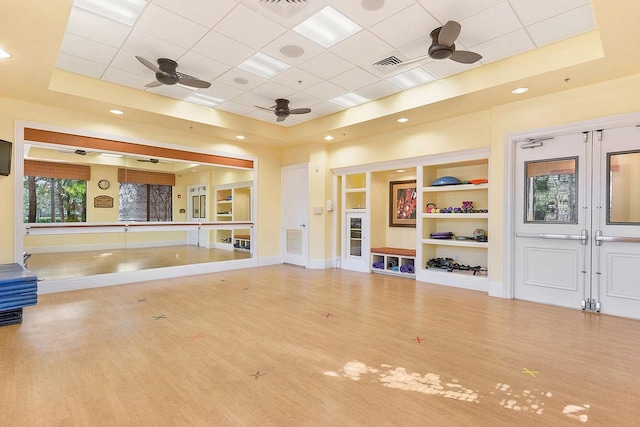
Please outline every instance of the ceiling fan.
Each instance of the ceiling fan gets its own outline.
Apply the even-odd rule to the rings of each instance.
[[[443,26],[435,29],[431,31],[430,35],[432,43],[428,50],[428,54],[423,56],[407,60],[396,65],[406,65],[420,61],[427,58],[437,59],[435,60],[450,59],[458,63],[471,64],[477,62],[483,57],[480,54],[468,51],[460,51],[456,49],[454,44],[460,33],[461,29],[461,25],[455,21],[449,21]]]
[[[289,100],[280,98],[275,100],[276,104],[269,108],[258,106],[256,105],[255,107],[265,110],[274,112],[277,118],[276,121],[279,122],[283,121],[291,114],[305,114],[311,112],[311,108],[303,108],[289,109]]]
[[[144,86],[147,87],[157,87],[163,85],[173,85],[178,83],[184,85],[197,88],[207,88],[211,86],[211,83],[201,80],[197,78],[177,71],[176,69],[178,65],[177,62],[166,58],[161,58],[157,59],[158,66],[151,61],[140,56],[136,56],[139,62],[140,62],[148,68],[156,73],[156,81],[150,83]]]

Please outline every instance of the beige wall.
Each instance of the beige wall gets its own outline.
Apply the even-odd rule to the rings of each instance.
[[[219,143],[208,138],[179,130],[154,127],[5,99],[0,99],[0,107],[5,113],[0,118],[0,138],[14,140],[14,118],[24,119],[163,142],[219,150],[223,147],[225,152],[255,156],[259,158],[258,189],[259,257],[280,255],[280,173],[281,165],[310,162],[310,208],[319,205],[325,207],[325,201],[333,197],[329,169],[480,147],[491,147],[491,169],[489,175],[491,185],[490,216],[490,281],[496,283],[502,282],[502,258],[504,182],[504,137],[509,133],[640,111],[640,74],[539,97],[532,90],[526,99],[486,110],[428,124],[409,127],[359,140],[325,146],[321,143],[283,151],[246,144]],[[3,237],[3,244],[0,248],[0,262],[13,262],[13,177],[0,177],[0,197],[8,202],[0,212],[0,233]],[[331,215],[324,211],[322,216],[312,217],[312,258],[326,258],[330,252],[332,238]],[[315,165],[321,168],[315,173]]]
[[[16,142],[15,120],[22,120],[90,132],[98,132],[110,135],[143,140],[150,143],[154,142],[198,148],[231,155],[248,156],[259,159],[259,177],[261,184],[258,196],[258,205],[257,221],[266,225],[259,228],[259,245],[257,249],[258,256],[269,257],[280,255],[280,246],[279,227],[269,226],[273,218],[280,218],[280,180],[281,150],[248,143],[232,144],[227,141],[216,141],[207,136],[198,134],[191,131],[144,125],[106,116],[99,116],[76,111],[50,107],[6,98],[0,98],[0,111],[4,111],[0,118],[0,138]],[[14,173],[7,177],[0,177],[0,198],[6,202],[0,211],[0,234],[3,243],[0,247],[0,263],[14,263]],[[99,216],[109,215],[100,212]]]

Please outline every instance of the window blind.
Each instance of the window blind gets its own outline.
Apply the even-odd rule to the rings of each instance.
[[[49,162],[29,160],[24,160],[24,176],[34,176],[59,179],[72,179],[89,181],[91,178],[91,171],[90,166],[62,163]]]
[[[134,183],[139,184],[160,185],[175,186],[175,174],[164,173],[135,170],[119,168],[118,171],[118,181],[121,183]]]

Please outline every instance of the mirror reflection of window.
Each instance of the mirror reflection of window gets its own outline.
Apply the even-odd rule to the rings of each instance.
[[[609,183],[608,188],[608,214],[607,223],[612,224],[636,224],[640,223],[640,193],[637,189],[638,182],[640,182],[640,151],[634,152],[614,153],[608,154],[607,165]]]
[[[560,159],[526,162],[525,167],[526,191],[525,204],[525,222],[532,223],[553,223],[574,224],[578,222],[577,179],[577,158]]]
[[[234,185],[247,183],[246,190],[239,199],[238,210],[244,214],[232,220],[251,220],[251,185],[254,170],[195,163],[181,160],[163,159],[157,161],[125,154],[107,153],[46,144],[28,144],[24,145],[24,222],[28,223],[23,241],[23,251],[28,254],[29,266],[43,281],[193,264],[235,260],[252,257],[250,241],[252,229],[235,230],[233,234],[246,235],[246,240],[236,248],[233,244],[220,247],[215,238],[204,238],[216,232],[215,224],[208,229],[188,224],[186,212],[191,209],[194,218],[206,219],[208,200],[202,193],[191,199],[187,189],[191,187],[212,188],[217,185]],[[93,204],[97,197],[113,197],[113,204],[109,206]],[[65,227],[64,222],[84,222],[90,227]],[[108,188],[101,188],[98,184],[102,179],[112,183]],[[178,227],[158,224],[152,222],[174,222]],[[45,222],[62,223],[51,230]],[[196,235],[196,244],[190,243],[190,233]],[[136,227],[136,222],[145,222],[144,228]],[[33,226],[41,227],[34,232]]]

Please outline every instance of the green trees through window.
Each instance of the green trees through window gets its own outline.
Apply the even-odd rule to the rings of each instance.
[[[86,222],[86,198],[87,180],[61,179],[33,176],[24,176],[23,204],[24,208],[24,223],[74,222]]]

